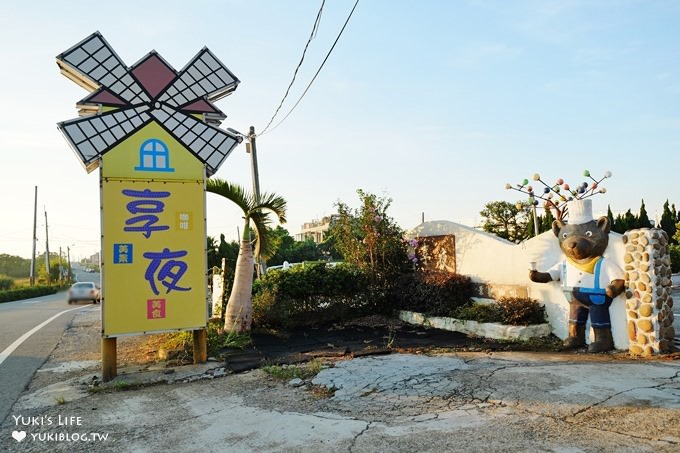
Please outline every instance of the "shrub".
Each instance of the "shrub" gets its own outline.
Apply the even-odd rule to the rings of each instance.
[[[539,324],[547,322],[545,308],[534,299],[524,298],[502,298],[497,301],[497,305],[501,312],[501,323],[512,325],[520,325]]]
[[[486,304],[472,304],[460,307],[452,313],[452,317],[486,323],[495,322],[508,325],[526,325],[539,324],[547,322],[545,312],[545,308],[534,299],[522,298],[501,298],[494,303]]]
[[[425,273],[418,273],[404,274],[390,290],[390,299],[393,309],[413,310],[434,316],[450,316],[457,308],[470,304],[474,291],[474,286],[470,278],[466,276],[444,272],[429,272]]]
[[[671,244],[669,247],[669,250],[671,262],[671,269],[674,274],[680,272],[680,245]]]
[[[253,310],[253,322],[260,327],[280,327],[287,328],[299,326],[320,324],[325,322],[346,320],[366,314],[372,309],[366,291],[368,280],[367,275],[354,266],[341,265],[331,268],[323,264],[307,264],[286,270],[272,270],[254,283]]]
[[[57,287],[47,286],[37,286],[33,287],[26,287],[8,290],[6,291],[0,291],[0,302],[7,302],[30,298],[56,293],[58,289]]]
[[[357,189],[361,204],[358,209],[352,209],[346,203],[337,202],[338,213],[334,215],[328,232],[327,239],[342,256],[344,261],[358,267],[369,275],[371,284],[378,288],[389,286],[394,278],[409,267],[406,244],[403,239],[404,232],[387,212],[392,200],[374,195]]]
[[[0,274],[0,291],[4,291],[12,289],[14,285],[14,280],[11,278],[7,276],[3,275]]]

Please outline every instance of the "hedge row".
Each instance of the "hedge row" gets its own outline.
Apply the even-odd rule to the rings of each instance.
[[[417,273],[404,274],[390,287],[389,296],[389,301],[393,310],[407,310],[420,312],[432,316],[451,316],[460,307],[471,305],[474,292],[474,286],[470,278],[463,275],[444,272],[415,272]]]
[[[322,324],[328,322],[347,320],[370,312],[372,307],[367,296],[368,282],[367,275],[354,266],[342,265],[327,268],[324,264],[306,264],[286,270],[276,270],[270,271],[254,283],[253,310],[253,322],[260,327],[285,328]]]
[[[58,287],[48,286],[36,286],[34,287],[26,287],[8,290],[4,291],[0,291],[0,303],[13,301],[37,297],[45,295],[54,294],[58,291]]]
[[[0,274],[0,291],[5,291],[11,289],[14,285],[14,279],[5,275]]]

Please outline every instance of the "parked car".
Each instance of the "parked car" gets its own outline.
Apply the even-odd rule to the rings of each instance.
[[[72,285],[68,291],[68,303],[71,304],[76,301],[84,300],[89,301],[96,303],[100,302],[100,292],[98,287],[94,283],[90,282],[77,282]]]

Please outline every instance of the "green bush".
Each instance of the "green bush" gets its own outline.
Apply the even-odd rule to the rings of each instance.
[[[673,245],[672,243],[669,247],[669,250],[671,262],[671,268],[673,273],[680,273],[680,245]]]
[[[57,287],[47,286],[36,286],[34,287],[26,287],[8,290],[4,291],[0,291],[0,302],[7,302],[24,299],[42,296],[56,293],[58,289]]]
[[[466,276],[444,272],[431,272],[423,273],[418,272],[402,275],[391,288],[389,299],[394,310],[410,310],[420,312],[432,316],[450,316],[457,308],[471,304],[471,298],[474,294],[474,286],[470,278]]]
[[[11,278],[7,276],[3,275],[0,274],[0,291],[4,291],[12,289],[14,285],[14,280]]]
[[[535,300],[526,298],[501,298],[494,303],[486,304],[470,304],[458,308],[453,312],[451,316],[459,319],[470,320],[486,323],[495,322],[508,325],[528,325],[539,324],[547,322],[545,308]]]
[[[497,305],[501,312],[501,323],[512,325],[522,325],[539,324],[547,322],[545,307],[538,303],[536,300],[527,298],[512,298],[508,297],[497,300]]]
[[[323,264],[306,264],[286,270],[276,270],[270,271],[254,283],[253,292],[253,323],[259,327],[286,328],[320,324],[332,321],[342,321],[366,314],[371,311],[372,306],[367,295],[368,277],[356,267],[348,265],[339,265],[331,268]]]

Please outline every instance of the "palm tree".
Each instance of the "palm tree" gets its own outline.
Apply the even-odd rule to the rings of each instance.
[[[256,243],[255,256],[260,256],[269,252],[269,243],[266,232],[266,228],[271,222],[269,214],[274,213],[280,223],[286,223],[286,200],[275,194],[264,193],[258,201],[253,195],[237,184],[232,184],[220,178],[214,178],[207,181],[206,191],[220,195],[235,203],[244,213],[244,223],[243,232],[236,264],[234,281],[226,309],[224,331],[239,333],[250,331],[252,320],[252,289],[254,265],[254,261],[250,238],[250,225],[252,220],[256,236]]]

